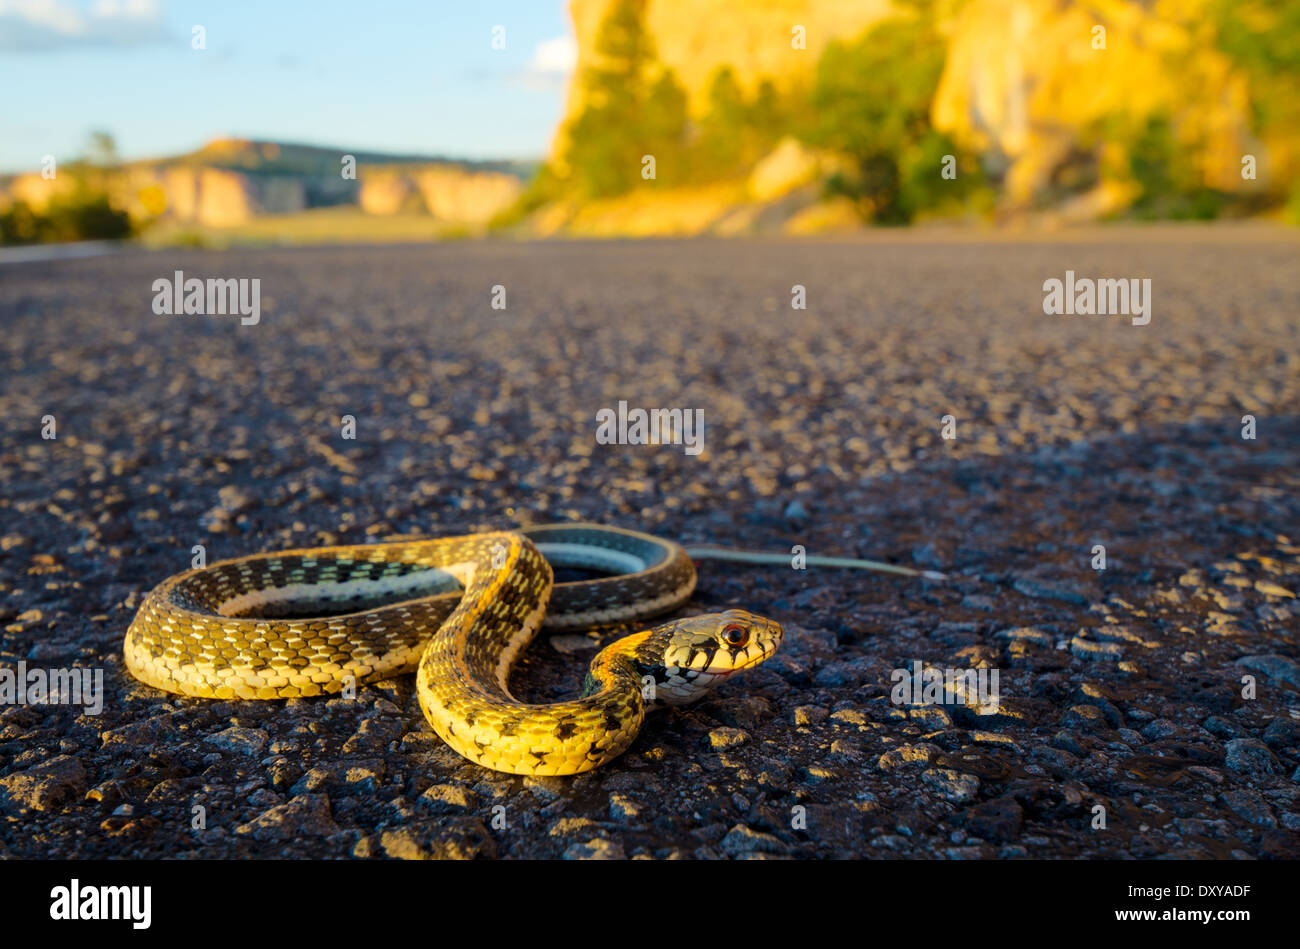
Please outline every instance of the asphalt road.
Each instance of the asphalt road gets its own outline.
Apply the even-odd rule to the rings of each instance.
[[[1048,240],[940,240],[914,231],[842,243],[667,241],[135,253],[0,267],[0,659],[5,667],[102,670],[103,709],[14,702],[0,709],[0,849],[13,856],[474,856],[1271,857],[1300,855],[1300,414],[1300,242],[1289,234],[1255,230],[1154,229]],[[577,518],[635,527],[684,541],[881,559],[949,572],[947,583],[829,570],[703,565],[693,610],[741,606],[786,624],[783,652],[695,708],[654,716],[630,751],[610,767],[572,779],[525,779],[482,771],[444,747],[425,724],[408,679],[367,686],[354,698],[259,704],[178,699],[134,683],[121,664],[121,637],[143,594],[205,547],[206,557]],[[997,709],[894,703],[892,672],[915,663],[999,672]],[[1150,277],[1150,318],[1045,315],[1044,281]],[[617,405],[702,411],[703,447],[598,443],[597,412]],[[259,317],[156,314],[154,282],[185,277],[259,280]],[[533,643],[515,677],[517,694],[542,701],[575,694],[598,639]]]

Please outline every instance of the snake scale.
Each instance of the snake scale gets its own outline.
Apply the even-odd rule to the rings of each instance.
[[[520,703],[508,690],[509,673],[519,654],[542,626],[555,630],[634,623],[675,610],[688,600],[697,581],[691,557],[682,546],[646,534],[599,525],[565,524],[435,539],[292,550],[221,561],[167,578],[145,597],[125,637],[125,665],[138,680],[160,689],[189,696],[264,700],[338,693],[349,687],[414,671],[419,702],[434,731],[458,753],[482,766],[516,774],[571,775],[599,767],[624,752],[636,738],[648,709],[691,702],[732,675],[768,659],[781,644],[781,625],[739,609],[675,620],[617,639],[592,660],[579,698],[552,704]],[[613,575],[555,584],[553,566]]]

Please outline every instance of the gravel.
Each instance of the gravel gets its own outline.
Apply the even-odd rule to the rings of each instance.
[[[0,704],[0,850],[18,857],[631,858],[870,858],[1293,857],[1300,855],[1300,533],[1300,287],[1294,277],[1296,238],[1274,232],[1161,229],[1107,231],[1104,240],[941,242],[916,232],[838,243],[670,241],[143,253],[0,268],[0,666],[102,671],[102,712],[75,704]],[[487,772],[458,757],[428,730],[407,677],[366,685],[353,696],[270,703],[186,700],[139,685],[122,668],[121,638],[144,593],[193,562],[281,548],[466,531],[577,518],[635,527],[682,541],[877,559],[946,572],[947,582],[838,571],[703,563],[692,611],[742,606],[786,624],[782,653],[696,706],[652,715],[632,749],[609,767],[572,779],[532,779]],[[1153,279],[1152,321],[1043,315],[1041,284],[1064,273]],[[180,269],[193,276],[261,279],[262,319],[153,315],[151,283]],[[596,444],[595,412],[618,405],[704,410],[704,448]],[[552,702],[574,694],[604,634],[529,647],[512,682],[521,698]],[[996,670],[998,699],[987,707],[894,700],[895,670]],[[793,284],[808,287],[808,310],[789,309]],[[507,287],[507,310],[489,306],[495,284]],[[42,439],[43,416],[55,417],[57,438]],[[943,416],[955,417],[956,440],[942,438]],[[1259,437],[1240,438],[1249,413]]]

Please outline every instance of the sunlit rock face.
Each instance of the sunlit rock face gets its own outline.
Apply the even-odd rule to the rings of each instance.
[[[1170,117],[1179,140],[1189,150],[1206,185],[1225,191],[1242,191],[1241,157],[1261,145],[1250,137],[1247,122],[1249,103],[1246,82],[1198,29],[1203,0],[1142,4],[1113,0],[1102,4],[1054,0],[975,0],[961,8],[949,25],[950,47],[932,113],[936,127],[1006,168],[1005,199],[1010,205],[1027,204],[1036,197],[1075,148],[1103,148],[1095,212],[1104,213],[1124,204],[1131,191],[1124,173],[1126,155],[1105,153],[1105,141],[1090,141],[1109,119],[1134,130],[1153,117]]]
[[[731,66],[742,89],[750,95],[763,79],[771,80],[778,89],[812,81],[819,56],[831,40],[852,38],[889,13],[889,0],[647,0],[644,13],[646,26],[663,67],[671,70],[687,95],[689,111],[697,115],[705,108],[709,86],[719,68]],[[599,59],[595,49],[597,33],[615,0],[571,0],[570,9],[578,50],[575,77]],[[565,126],[586,105],[580,84],[570,82],[565,116],[551,154],[562,159],[567,138]],[[802,27],[802,48],[795,48],[795,27]]]
[[[685,90],[692,110],[702,109],[713,74],[722,66],[732,66],[743,89],[750,93],[762,79],[771,79],[778,87],[811,77],[818,57],[831,40],[854,37],[889,13],[889,0],[650,0],[645,3],[645,23],[663,66],[672,70]],[[596,59],[595,44],[597,31],[613,5],[613,0],[571,0],[570,7],[578,49],[577,73]],[[796,49],[792,43],[794,27],[804,27],[804,49]],[[571,88],[568,114],[575,114],[582,104],[573,98],[578,90]]]
[[[949,39],[947,61],[931,108],[934,126],[980,157],[1001,188],[1000,203],[1009,210],[1054,204],[1068,217],[1094,218],[1125,209],[1141,190],[1130,176],[1131,140],[1151,120],[1168,119],[1179,153],[1187,157],[1201,185],[1228,193],[1266,192],[1285,195],[1300,170],[1300,137],[1290,128],[1260,139],[1251,134],[1251,91],[1244,73],[1217,49],[1209,0],[970,0],[937,5],[940,31]],[[812,85],[820,55],[833,40],[851,40],[892,13],[904,14],[904,8],[871,0],[645,0],[644,22],[662,68],[671,70],[687,96],[688,110],[697,117],[705,111],[710,83],[720,68],[730,66],[743,90],[750,94],[766,78],[780,91]],[[595,37],[616,0],[570,0],[578,54],[565,115],[551,148],[551,165],[564,174],[570,122],[585,108],[582,70],[598,62]],[[1082,190],[1058,187],[1062,171],[1083,153],[1097,165],[1096,180]],[[1259,165],[1254,179],[1242,175],[1242,158],[1254,154]],[[794,28],[802,26],[806,49],[792,47]]]
[[[362,169],[359,204],[367,214],[390,215],[401,213],[427,213],[441,221],[462,224],[483,224],[512,204],[523,188],[519,177],[503,173],[471,171],[453,164],[429,164],[416,166],[368,167]]]

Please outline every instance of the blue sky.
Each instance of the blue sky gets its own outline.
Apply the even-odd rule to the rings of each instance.
[[[237,0],[0,0],[0,172],[38,170],[44,154],[66,160],[82,152],[92,130],[109,131],[126,159],[184,153],[219,135],[271,139],[358,149],[481,158],[540,158],[546,151],[561,113],[574,50],[565,0],[423,0],[303,0],[296,2]],[[205,29],[206,50],[192,49],[195,24]],[[504,26],[505,49],[493,50],[493,28]]]

